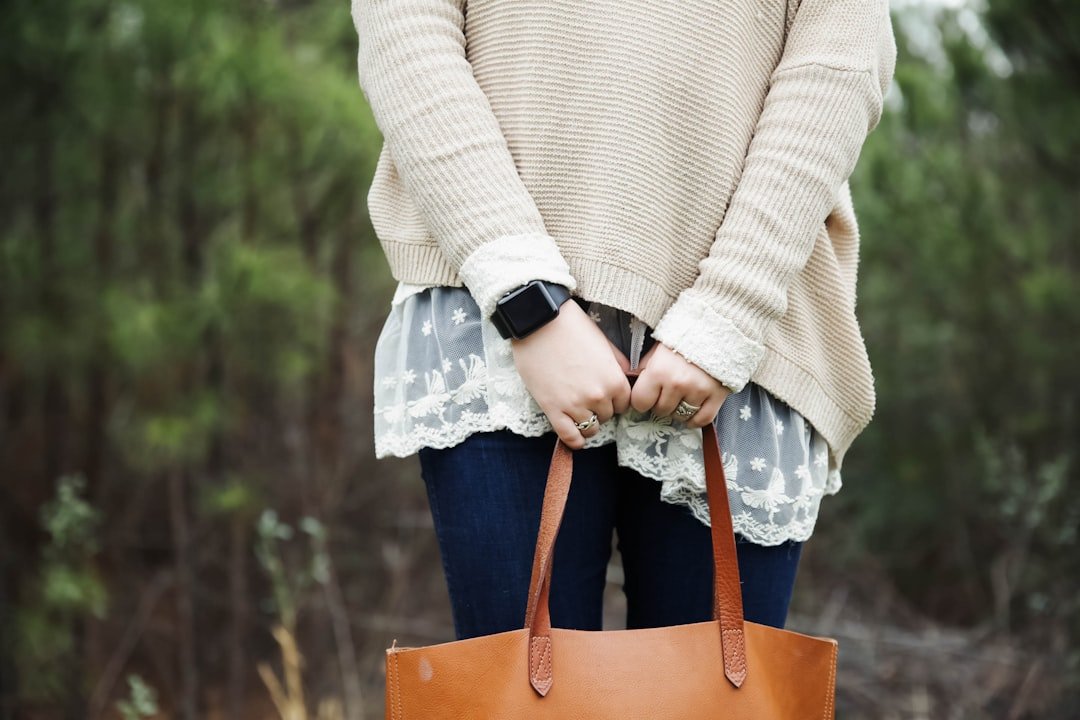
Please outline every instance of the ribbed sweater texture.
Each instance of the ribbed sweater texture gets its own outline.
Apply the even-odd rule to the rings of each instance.
[[[366,201],[372,223],[395,280],[424,285],[465,285],[487,317],[502,294],[536,277],[566,285],[577,295],[629,311],[652,327],[654,337],[737,392],[751,379],[800,412],[828,440],[835,469],[875,411],[874,381],[855,308],[860,235],[848,183],[867,135],[879,124],[897,53],[887,0],[353,0],[352,13],[359,38],[359,82],[384,140]]]

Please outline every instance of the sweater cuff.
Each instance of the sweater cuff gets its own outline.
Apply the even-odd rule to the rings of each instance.
[[[746,337],[731,320],[718,313],[692,288],[682,291],[670,308],[664,314],[651,334],[657,340],[718,380],[735,394],[743,389],[765,354],[765,346]]]
[[[484,319],[489,319],[495,309],[498,300],[507,292],[536,279],[543,280],[563,285],[572,292],[578,285],[552,237],[545,234],[526,234],[501,237],[481,245],[468,255],[458,270],[459,275],[476,302]]]

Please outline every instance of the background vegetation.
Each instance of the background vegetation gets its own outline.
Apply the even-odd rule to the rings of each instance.
[[[453,637],[438,557],[415,460],[373,461],[370,358],[393,285],[365,213],[364,197],[381,141],[356,82],[355,37],[346,3],[323,0],[7,0],[0,11],[0,221],[0,718],[372,718],[381,716],[383,649],[391,643],[434,643]],[[985,8],[930,9],[918,3],[895,3],[900,58],[889,111],[867,144],[852,183],[863,232],[859,310],[880,392],[876,419],[846,458],[844,491],[827,503],[805,557],[790,627],[841,639],[840,712],[844,718],[1067,718],[1080,706],[1080,603],[1078,429],[1080,132],[1080,6],[1056,0],[989,0]],[[618,592],[609,587],[616,624]]]

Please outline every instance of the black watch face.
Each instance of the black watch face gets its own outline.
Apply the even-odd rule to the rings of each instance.
[[[504,316],[514,336],[521,336],[527,334],[552,318],[559,310],[541,283],[535,283],[526,286],[517,292],[503,299],[500,304]]]

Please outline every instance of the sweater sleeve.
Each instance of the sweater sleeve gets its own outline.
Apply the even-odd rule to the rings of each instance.
[[[811,254],[819,228],[835,204],[842,186],[852,172],[867,136],[878,125],[883,109],[883,99],[893,78],[897,50],[887,0],[802,0],[791,23],[781,58],[774,71],[736,189],[707,256],[699,264],[695,283],[683,290],[657,323],[652,335],[736,392],[743,388],[765,354],[763,339],[769,326],[786,312],[788,288]]]
[[[539,210],[517,172],[515,162],[488,99],[476,79],[465,53],[464,0],[352,0],[352,16],[359,38],[358,66],[360,84],[403,184],[430,231],[487,318],[503,293],[535,278],[577,288],[569,266],[545,228]]]

